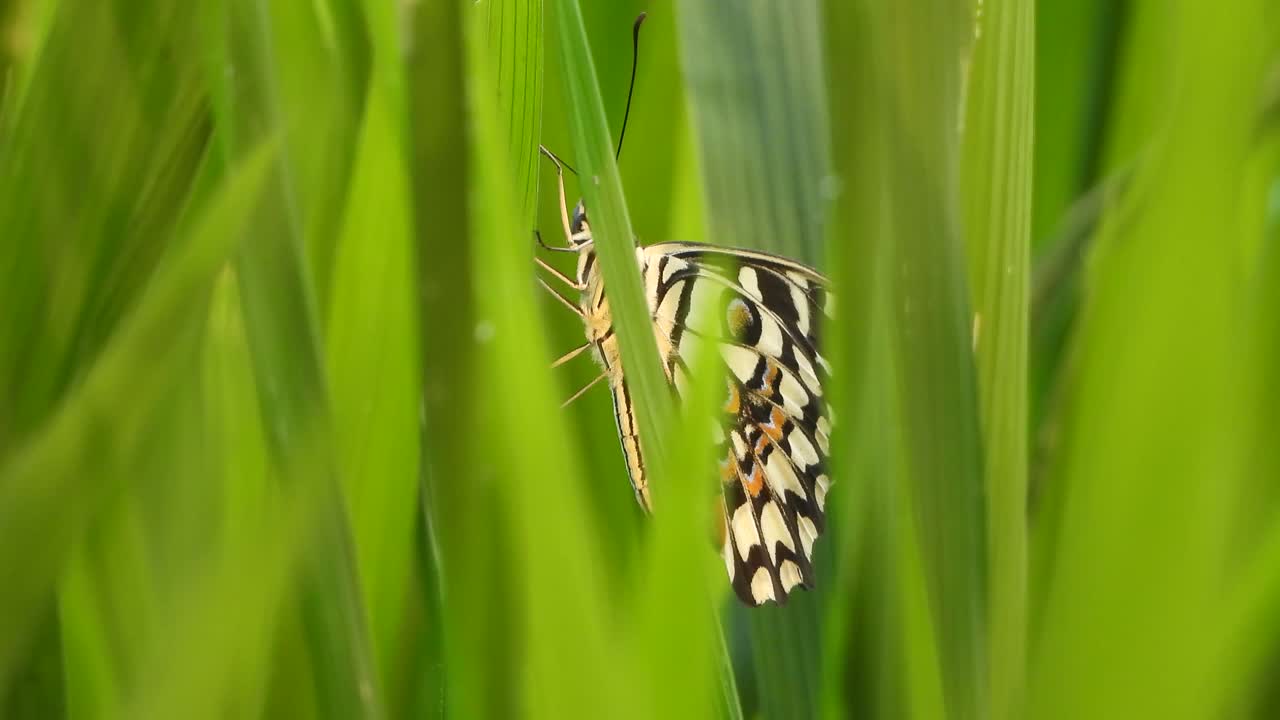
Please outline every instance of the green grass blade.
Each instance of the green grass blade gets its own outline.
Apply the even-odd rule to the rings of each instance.
[[[715,600],[723,596],[723,563],[714,552],[698,552],[707,546],[708,522],[719,511],[717,489],[712,482],[698,482],[697,478],[714,478],[718,470],[708,427],[720,419],[726,370],[715,342],[707,342],[692,362],[690,388],[686,391],[672,437],[670,463],[662,477],[679,478],[666,491],[661,512],[654,512],[640,583],[636,645],[643,658],[648,684],[643,694],[650,700],[643,714],[652,717],[713,717],[719,700],[726,717],[741,717],[736,694],[727,697],[725,691],[734,682],[731,668],[716,667],[722,657]],[[706,327],[708,320],[691,320],[692,325]]]
[[[0,284],[0,303],[10,316],[0,332],[0,407],[0,453],[43,422],[76,376],[92,361],[164,253],[169,232],[188,199],[189,181],[202,153],[205,130],[194,62],[175,62],[156,68],[157,60],[181,45],[195,24],[156,4],[129,4],[128,9],[105,3],[78,11],[60,11],[36,68],[33,89],[0,130],[0,219],[11,242],[0,243],[0,264],[8,276]],[[68,238],[67,242],[45,243],[35,239]]]
[[[374,60],[342,228],[334,248],[326,338],[328,380],[347,503],[373,648],[381,681],[390,699],[404,697],[406,679],[398,674],[407,640],[403,625],[416,544],[414,530],[419,512],[417,467],[420,461],[418,414],[420,395],[411,221],[402,115],[404,104],[398,29],[392,7],[370,2],[368,24],[375,32]]]
[[[1022,718],[1027,612],[1027,379],[1034,94],[1034,4],[1028,0],[994,0],[983,6],[969,80],[963,155],[965,228],[974,314],[974,338],[979,384],[979,405],[985,451],[988,590],[987,620],[991,714],[995,718]]]
[[[1139,4],[1132,21],[1124,95],[1112,124],[1117,153],[1141,144],[1151,157],[1136,172],[1132,199],[1111,210],[1091,258],[1090,295],[1079,322],[1077,384],[1066,430],[1060,481],[1064,484],[1049,588],[1031,673],[1032,714],[1041,717],[1125,716],[1218,717],[1212,700],[1223,677],[1214,650],[1224,617],[1221,599],[1228,557],[1223,537],[1232,524],[1231,506],[1243,484],[1241,428],[1254,424],[1241,404],[1239,319],[1245,316],[1239,283],[1239,193],[1255,130],[1266,33],[1256,22],[1262,3],[1240,3],[1228,8]]]
[[[1258,715],[1274,705],[1269,696],[1270,668],[1280,634],[1280,535],[1273,499],[1278,491],[1273,479],[1280,476],[1280,455],[1275,446],[1272,430],[1280,425],[1280,407],[1274,400],[1280,396],[1280,315],[1274,310],[1280,306],[1280,225],[1273,209],[1270,214],[1241,213],[1243,218],[1262,217],[1264,224],[1256,234],[1262,239],[1245,298],[1248,308],[1245,318],[1244,381],[1242,395],[1246,412],[1256,420],[1247,437],[1246,469],[1236,504],[1230,542],[1246,560],[1224,606],[1226,625],[1222,640],[1222,674],[1227,680],[1222,692],[1225,707],[1240,707],[1256,697]],[[1251,162],[1261,166],[1264,172],[1251,174],[1250,187],[1240,195],[1246,204],[1274,198],[1274,176],[1280,166],[1280,138],[1273,135],[1262,142]],[[1254,235],[1245,225],[1245,238]]]
[[[532,227],[538,193],[537,173],[539,158],[537,146],[541,139],[543,76],[543,3],[539,0],[487,0],[474,10],[484,15],[486,49],[495,64],[498,117],[505,126],[507,152],[513,164],[514,198],[521,223]]]
[[[192,309],[203,310],[202,295],[207,293],[219,268],[227,261],[241,229],[260,197],[272,152],[263,149],[251,154],[207,209],[189,243],[173,255],[83,381],[41,431],[7,460],[0,472],[0,564],[12,579],[0,602],[0,679],[8,679],[27,632],[87,523],[120,488],[99,483],[98,467],[115,469],[104,476],[123,480],[150,414],[182,367],[183,353],[170,351],[174,329],[193,322]],[[133,383],[137,367],[151,367],[151,383]]]
[[[658,469],[666,467],[666,430],[671,412],[670,394],[661,370],[634,253],[634,237],[614,156],[614,144],[601,102],[599,87],[577,0],[558,0],[554,5],[560,41],[561,66],[568,95],[568,107],[583,195],[589,215],[621,353],[648,467]],[[651,478],[656,508],[659,501],[661,478]]]
[[[30,56],[5,43],[19,64],[6,91],[0,155],[0,213],[10,242],[0,243],[0,303],[8,318],[0,337],[0,454],[6,457],[43,429],[92,368],[156,272],[160,258],[174,254],[210,195],[210,186],[197,179],[209,128],[197,61],[185,52],[194,37],[195,19],[161,2],[108,3],[59,9],[56,2],[6,7],[1,35],[30,40]],[[113,697],[137,683],[133,658],[157,588],[166,585],[148,565],[148,555],[172,557],[169,527],[152,534],[158,470],[197,429],[175,421],[187,396],[167,367],[153,380],[174,389],[146,407],[142,446],[131,449],[127,467],[95,466],[88,472],[112,501],[87,500],[95,507],[90,520],[72,522],[68,532],[87,536],[90,548],[72,554],[71,565],[50,569],[60,577],[56,614],[42,607],[37,616],[48,619],[11,695],[47,717],[63,706],[75,718],[109,712]],[[180,368],[190,355],[202,316],[196,299],[183,332],[173,332],[165,362]],[[37,683],[41,666],[61,675],[56,683]],[[169,499],[176,499],[189,485],[171,482]],[[0,699],[0,715],[16,710]]]
[[[5,73],[4,79],[0,81],[0,91],[3,91],[4,103],[11,110],[16,111],[23,106],[49,39],[49,34],[60,5],[60,0],[44,0],[37,2],[26,3],[25,7],[12,4],[5,7],[11,16],[8,20],[13,28],[21,28],[27,33],[26,40],[29,50],[25,58],[20,52],[12,52],[13,58],[5,57],[6,63],[0,67]]]
[[[259,4],[265,39],[271,51],[271,92],[277,104],[276,117],[283,142],[282,152],[288,161],[291,192],[297,231],[303,240],[310,283],[320,317],[324,317],[331,299],[329,289],[337,269],[333,268],[338,237],[344,226],[344,215],[363,125],[363,104],[370,91],[373,54],[395,52],[385,41],[386,30],[373,25],[378,21],[360,0],[286,0]],[[243,0],[218,0],[222,4],[233,7]]]
[[[971,347],[971,319],[962,241],[958,231],[958,124],[961,50],[971,24],[963,8],[952,3],[923,0],[876,11],[877,31],[887,38],[883,62],[890,73],[886,86],[886,143],[889,154],[887,188],[891,217],[889,305],[903,456],[903,476],[912,498],[942,673],[947,715],[962,718],[986,717],[985,529],[978,403]]]
[[[251,225],[253,236],[240,255],[237,270],[264,423],[274,461],[286,485],[303,484],[324,499],[315,505],[325,516],[317,519],[302,581],[301,604],[322,713],[333,717],[379,717],[382,699],[374,672],[335,454],[331,446],[333,435],[315,303],[301,235],[298,170],[288,157],[281,157],[272,167],[265,200],[257,208]],[[256,0],[237,0],[229,6],[226,39],[232,73],[214,78],[229,103],[215,120],[222,150],[233,158],[262,133],[285,132],[286,124],[268,6]]]
[[[262,528],[243,527],[228,552],[188,582],[176,598],[180,612],[157,623],[157,639],[147,647],[141,666],[148,679],[146,692],[121,702],[115,716],[159,719],[180,716],[196,719],[224,717],[226,707],[237,708],[242,717],[255,715],[259,708],[255,703],[237,707],[236,684],[245,682],[247,672],[268,673],[269,639],[273,636],[274,620],[286,595],[299,546],[297,509],[285,507]],[[179,663],[173,662],[172,647],[201,648],[202,657]],[[227,627],[235,627],[238,632],[226,632]],[[254,592],[244,592],[245,586],[254,588]]]
[[[199,510],[210,517],[216,543],[181,557],[185,572],[166,574],[167,591],[155,605],[165,609],[148,617],[136,662],[141,682],[114,708],[120,717],[215,717],[227,714],[255,718],[263,712],[267,687],[286,683],[270,666],[282,612],[298,562],[304,523],[312,515],[306,498],[276,492],[269,471],[270,459],[258,413],[250,357],[234,275],[227,271],[219,280],[212,299],[198,380],[203,418],[187,416],[187,424],[201,429],[199,450],[181,449],[186,462],[204,452],[206,473],[198,476],[214,498],[205,499]],[[175,526],[188,525],[194,513],[171,502],[162,508],[178,517]],[[182,662],[173,661],[172,647],[189,649]]]
[[[883,189],[887,172],[885,145],[885,88],[890,80],[882,59],[882,43],[867,4],[834,0],[823,5],[828,91],[833,129],[831,162],[840,187],[832,205],[827,248],[831,280],[840,291],[837,320],[828,324],[829,355],[835,367],[830,392],[836,417],[843,418],[832,449],[833,476],[840,484],[829,500],[829,527],[840,532],[833,537],[836,570],[823,640],[824,716],[907,717],[905,684],[897,671],[911,655],[904,651],[904,622],[923,627],[929,619],[909,617],[899,589],[909,567],[901,563],[896,521],[898,497],[892,393],[883,378],[890,376],[886,287],[888,212]],[[910,567],[918,572],[919,560],[914,558]]]
[[[423,571],[429,573],[427,605],[440,624],[425,628],[430,645],[424,660],[428,696],[421,699],[434,716],[499,717],[512,714],[512,690],[506,680],[515,673],[506,645],[510,624],[491,620],[511,614],[503,593],[493,591],[503,586],[498,547],[502,538],[493,532],[495,513],[502,513],[490,485],[477,482],[478,472],[471,462],[470,436],[476,427],[475,313],[472,303],[473,232],[468,217],[468,192],[474,173],[470,151],[472,125],[468,117],[462,2],[418,3],[410,24],[414,41],[407,47],[406,84],[418,285],[420,289],[420,336],[422,340],[423,465],[422,506],[430,546]]]
[[[1125,5],[1098,0],[1082,0],[1078,2],[1044,2],[1036,4],[1034,85],[1054,91],[1038,93],[1035,98],[1034,127],[1034,171],[1032,240],[1035,251],[1052,249],[1055,230],[1072,206],[1088,187],[1098,182],[1108,110],[1113,84],[1115,58],[1122,34]],[[1059,62],[1062,57],[1076,58],[1077,62]]]
[[[512,649],[530,629],[524,619],[532,608],[547,609],[546,558],[563,552],[539,553],[538,519],[572,532],[572,519],[555,520],[564,504],[555,502],[556,492],[570,492],[574,474],[547,474],[561,463],[548,456],[554,441],[538,447],[518,442],[498,457],[492,451],[492,439],[524,437],[528,402],[510,399],[550,392],[543,365],[529,358],[529,347],[538,347],[537,323],[527,314],[535,296],[510,293],[531,289],[532,215],[511,212],[515,202],[530,202],[522,175],[509,169],[508,159],[518,167],[534,158],[541,110],[540,75],[542,2],[428,4],[415,18],[421,34],[414,44],[411,115],[415,135],[414,188],[423,293],[425,434],[427,475],[426,508],[439,551],[442,631],[448,676],[444,707],[460,716],[511,716],[528,688],[542,684],[555,697],[554,685],[523,680],[526,672],[538,678],[553,661],[515,661]],[[536,500],[521,494],[542,487],[553,488],[552,496]],[[441,110],[440,97],[457,97],[457,112]],[[545,506],[548,513],[534,516],[508,509]],[[572,608],[568,605],[549,611],[545,626]],[[511,65],[516,45],[529,68]],[[526,344],[517,352],[510,343]]]
[[[709,242],[767,250],[812,263],[820,256],[826,200],[823,183],[828,173],[828,132],[817,2],[729,4],[683,0],[679,2],[682,62],[701,163],[706,204]]]

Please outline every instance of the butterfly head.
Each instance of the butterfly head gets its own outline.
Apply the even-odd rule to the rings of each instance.
[[[593,238],[583,201],[579,200],[573,211],[570,224],[570,242],[575,249],[584,249],[592,243]]]

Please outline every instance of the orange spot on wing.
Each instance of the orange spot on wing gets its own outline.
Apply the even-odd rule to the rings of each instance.
[[[758,456],[762,455],[768,446],[768,436],[762,434],[757,440],[754,449],[754,453]]]
[[[729,398],[724,407],[725,412],[736,416],[740,410],[740,398],[738,390],[734,384],[729,384]]]
[[[786,417],[782,410],[775,406],[771,410],[769,422],[759,426],[763,433],[776,442],[781,440],[783,436],[783,428],[786,421]]]
[[[758,463],[753,465],[751,474],[747,479],[746,488],[750,496],[753,498],[757,497],[763,486],[763,473]]]
[[[779,366],[771,360],[767,360],[767,370],[763,380],[763,388],[766,392],[771,389],[776,381],[780,372]]]
[[[722,484],[727,484],[737,478],[737,472],[734,454],[731,450],[726,458],[720,462],[720,473]]]

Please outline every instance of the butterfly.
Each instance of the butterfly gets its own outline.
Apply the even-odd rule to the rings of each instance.
[[[696,243],[670,242],[635,248],[646,299],[666,379],[679,395],[687,392],[690,363],[712,342],[726,366],[725,422],[715,425],[721,490],[716,537],[734,593],[747,605],[784,604],[795,587],[814,587],[813,546],[825,528],[825,499],[830,486],[828,463],[832,417],[823,391],[832,368],[820,352],[820,327],[834,307],[827,279],[808,266],[772,254]],[[575,303],[538,277],[539,284],[582,319],[587,340],[552,363],[554,368],[591,349],[603,372],[567,400],[567,405],[603,379],[609,382],[618,433],[635,497],[646,513],[652,511],[643,441],[637,430],[634,401],[623,368],[585,206],[580,199],[570,216],[566,200],[563,161],[541,145],[539,149],[557,168],[560,215],[566,246],[549,246],[534,232],[543,249],[577,254],[577,270],[572,278],[536,256],[537,264],[580,295]],[[642,12],[634,23],[631,82],[615,157],[620,155],[635,84],[639,29],[646,16]]]
[[[830,486],[828,459],[832,419],[823,391],[832,368],[820,351],[820,325],[833,309],[828,280],[808,266],[767,253],[688,242],[667,242],[635,248],[665,377],[679,395],[687,392],[689,367],[705,342],[715,342],[726,369],[725,421],[712,439],[718,444],[720,495],[717,538],[731,584],[740,600],[752,606],[774,601],[782,605],[795,587],[812,588],[814,581],[813,546],[825,527],[825,499]],[[565,200],[563,163],[547,149],[540,149],[558,168],[561,219],[567,246],[540,245],[547,250],[577,254],[577,267],[573,278],[537,257],[535,262],[581,296],[575,303],[539,277],[541,285],[583,320],[587,341],[553,362],[553,368],[590,349],[604,371],[565,402],[570,402],[602,380],[607,380],[613,400],[615,420],[633,490],[642,509],[652,511],[643,441],[637,430],[634,402],[622,366],[602,274],[597,263],[591,226],[582,200],[570,215]]]

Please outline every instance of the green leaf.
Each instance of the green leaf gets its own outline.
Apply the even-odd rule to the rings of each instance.
[[[184,365],[184,354],[171,343],[174,329],[199,320],[190,315],[204,311],[203,299],[236,244],[240,231],[260,197],[273,153],[261,148],[248,156],[241,168],[209,205],[189,242],[174,253],[84,379],[44,428],[0,466],[0,564],[12,579],[0,602],[0,678],[7,679],[34,618],[88,523],[119,490],[118,484],[98,482],[103,477],[122,482],[144,439],[143,432],[155,408]],[[134,383],[136,367],[150,367],[149,383]],[[111,470],[100,475],[97,467]]]
[[[472,330],[476,367],[484,381],[475,387],[473,426],[467,440],[470,467],[494,501],[473,531],[497,533],[507,541],[494,561],[501,582],[509,583],[508,633],[499,640],[521,647],[521,659],[498,691],[532,717],[562,717],[584,707],[606,707],[626,718],[642,697],[627,684],[627,647],[608,630],[613,615],[608,602],[597,538],[599,530],[586,505],[586,474],[581,471],[574,440],[556,409],[549,364],[555,355],[546,344],[547,334],[534,305],[532,238],[515,211],[515,172],[501,141],[503,125],[490,93],[478,92],[470,97],[474,133],[470,159],[470,193],[484,202],[471,206],[469,218],[474,258],[471,283],[475,323]],[[470,80],[476,88],[492,87],[498,75],[483,39],[481,18],[474,14],[465,20]],[[492,437],[504,437],[504,453],[493,453]]]
[[[171,587],[153,603],[167,611],[147,613],[136,654],[137,686],[113,706],[115,714],[133,717],[214,716],[228,713],[248,718],[261,714],[268,686],[283,687],[288,680],[272,671],[271,662],[276,651],[284,607],[296,571],[304,525],[313,513],[305,498],[281,493],[270,472],[270,458],[259,416],[250,356],[234,274],[226,271],[215,286],[204,341],[200,376],[194,378],[200,393],[200,410],[185,415],[184,425],[200,431],[198,449],[178,448],[185,463],[199,457],[207,472],[192,475],[202,487],[189,490],[200,510],[192,510],[190,504],[158,503],[178,527],[189,527],[197,514],[211,517],[212,542],[180,557],[182,572],[165,572],[160,579]],[[173,662],[172,647],[189,648],[183,662]]]
[[[282,156],[272,166],[264,200],[257,206],[250,228],[253,236],[238,259],[237,270],[263,420],[273,459],[285,486],[301,485],[320,498],[314,505],[324,516],[316,519],[302,579],[302,611],[322,714],[334,717],[380,717],[382,699],[374,673],[366,623],[340,479],[319,336],[316,302],[306,261],[298,202],[305,187],[305,174],[291,156]],[[228,8],[225,42],[231,71],[212,78],[226,103],[214,106],[223,113],[215,117],[220,149],[232,159],[263,133],[288,132],[290,114],[280,91],[280,57],[274,53],[268,8],[257,0],[233,0]]]
[[[821,25],[817,0],[788,3],[731,4],[679,0],[683,68],[696,132],[706,203],[709,242],[766,250],[811,263],[819,257],[824,230],[829,156],[826,100],[823,86]]]
[[[1034,4],[1028,0],[993,0],[985,4],[979,21],[969,81],[963,152],[964,215],[974,318],[973,327],[985,464],[987,565],[989,572],[987,620],[991,717],[1022,718],[1027,620],[1027,465],[1029,294],[1031,232],[1034,89]]]
[[[399,119],[404,103],[397,29],[389,9],[371,2],[369,25],[378,31],[373,69],[343,222],[335,247],[326,338],[329,388],[333,403],[334,426],[361,582],[381,684],[392,698],[403,697],[399,660],[406,644],[404,625],[411,570],[416,559],[414,527],[419,516],[417,467],[420,459],[418,416],[420,399],[411,217],[403,128]]]
[[[887,166],[885,194],[890,210],[888,303],[903,456],[901,468],[911,499],[938,648],[947,715],[964,718],[987,717],[985,519],[982,454],[966,272],[958,209],[960,60],[970,25],[963,7],[943,1],[921,0],[872,11],[877,32],[886,38],[881,63],[888,73],[885,88]]]
[[[532,226],[538,194],[537,172],[539,159],[537,146],[541,139],[543,78],[543,3],[539,0],[488,0],[473,10],[484,15],[486,51],[494,64],[498,116],[504,124],[507,153],[513,164],[513,197],[522,226]]]
[[[1123,34],[1126,5],[1102,0],[1083,0],[1076,2],[1037,2],[1034,36],[1034,86],[1053,90],[1036,94],[1034,117],[1034,170],[1032,238],[1034,251],[1053,250],[1056,229],[1083,193],[1100,180],[1108,108],[1113,92],[1117,54]],[[1063,57],[1075,58],[1076,62],[1060,62]]]
[[[613,143],[600,98],[599,87],[577,0],[557,0],[555,5],[560,41],[561,66],[568,93],[570,118],[582,191],[591,221],[594,242],[609,299],[614,326],[618,336],[623,365],[634,404],[646,465],[658,469],[666,467],[666,429],[671,411],[670,393],[661,370],[634,252],[634,236],[614,156]],[[656,508],[662,485],[662,477],[650,478]]]
[[[698,478],[716,478],[717,460],[708,427],[721,420],[726,369],[715,342],[707,342],[691,365],[690,382],[672,436],[670,465],[660,477],[681,478],[666,489],[660,511],[655,509],[645,550],[645,564],[638,578],[636,650],[642,655],[646,697],[650,699],[644,715],[655,717],[712,717],[718,704],[728,718],[742,717],[734,687],[732,668],[716,666],[723,653],[715,600],[724,596],[724,564],[715,553],[693,550],[706,547],[708,532],[720,510],[718,491],[713,482],[697,482]],[[690,322],[705,327],[707,320]]]
[[[832,439],[833,476],[839,483],[828,498],[828,525],[835,570],[823,637],[824,710],[827,716],[903,717],[906,713],[899,674],[888,669],[903,667],[903,603],[898,590],[905,572],[919,567],[918,558],[902,564],[895,527],[897,474],[891,392],[884,378],[890,376],[886,277],[888,211],[882,192],[886,173],[884,87],[889,81],[878,60],[882,42],[865,3],[824,2],[825,36],[844,40],[825,43],[831,126],[842,130],[832,135],[831,162],[838,185],[828,227],[827,254],[832,282],[839,292],[836,322],[828,322],[828,351],[834,368],[830,391],[833,413],[842,420]]]
[[[386,22],[378,19],[372,3],[359,0],[279,0],[258,4],[259,18],[270,55],[270,92],[277,106],[274,117],[285,144],[282,149],[288,162],[293,219],[307,259],[308,279],[321,318],[331,302],[330,283],[338,270],[334,268],[336,248],[343,227],[346,202],[354,176],[363,123],[364,103],[371,91],[371,69],[376,54],[396,56],[397,38],[387,38]],[[210,6],[224,5],[233,9],[244,0],[220,0]],[[238,66],[233,55],[230,65]]]
[[[1214,702],[1228,678],[1216,649],[1224,627],[1223,596],[1232,563],[1224,540],[1245,483],[1242,427],[1253,427],[1259,418],[1246,411],[1237,381],[1251,365],[1243,363],[1240,318],[1245,317],[1236,251],[1245,245],[1239,208],[1255,127],[1267,33],[1256,24],[1261,3],[1240,3],[1226,10],[1196,5],[1169,7],[1139,3],[1132,21],[1124,88],[1108,142],[1119,156],[1146,147],[1151,157],[1137,168],[1130,197],[1110,209],[1090,260],[1089,296],[1082,310],[1076,347],[1077,374],[1055,479],[1064,489],[1050,510],[1058,515],[1054,534],[1035,541],[1048,543],[1047,591],[1030,678],[1031,714],[1042,717],[1085,717],[1099,712],[1117,716],[1218,717],[1224,710]]]
[[[421,569],[426,581],[427,626],[418,705],[428,709],[430,717],[495,717],[511,714],[511,689],[505,680],[515,672],[507,651],[507,623],[493,620],[510,615],[498,565],[501,537],[491,530],[505,518],[504,508],[496,503],[491,485],[476,481],[479,475],[471,460],[470,438],[476,427],[475,313],[472,303],[473,234],[466,207],[474,171],[471,158],[472,126],[468,118],[462,2],[417,3],[409,24],[414,42],[408,45],[405,71],[416,270],[420,310],[423,449],[421,503],[426,548]]]

